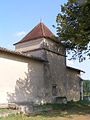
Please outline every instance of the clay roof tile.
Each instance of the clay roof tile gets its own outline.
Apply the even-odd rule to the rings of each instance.
[[[40,38],[47,38],[52,39],[54,35],[48,28],[48,27],[41,22],[31,30],[22,40],[14,44],[14,45],[20,43],[26,42],[32,40],[34,40]]]

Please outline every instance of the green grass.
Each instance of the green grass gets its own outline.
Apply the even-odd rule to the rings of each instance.
[[[66,104],[47,104],[42,106],[45,107],[51,107],[54,109],[50,111],[49,112],[45,111],[37,115],[33,115],[29,116],[29,117],[22,114],[18,114],[14,115],[14,114],[7,116],[9,117],[4,117],[0,118],[0,120],[57,120],[55,119],[60,120],[62,120],[62,118],[67,118],[64,120],[68,120],[66,119],[70,118],[70,120],[73,116],[78,115],[83,115],[90,114],[90,102],[86,101],[81,101],[77,102],[69,102]],[[4,109],[0,110],[0,111],[4,111],[2,110]],[[6,111],[7,113],[7,110]]]
[[[5,113],[13,111],[10,109],[2,108],[1,110],[0,108],[0,113],[4,113],[5,111]]]

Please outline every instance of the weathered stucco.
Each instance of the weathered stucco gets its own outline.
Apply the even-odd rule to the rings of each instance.
[[[29,59],[27,59],[20,57],[15,56],[8,54],[4,54],[0,53],[0,104],[13,103],[18,103],[33,102],[37,103],[40,95],[43,100],[42,94],[43,96],[43,85],[44,87],[43,80],[43,63],[41,62]]]
[[[13,93],[12,94],[16,91],[15,90],[16,81],[20,79],[18,78],[24,79],[25,77],[25,73],[27,73],[28,69],[27,63],[25,62],[20,62],[20,58],[18,62],[18,60],[11,60],[9,59],[3,58],[3,55],[0,55],[0,103],[7,103],[8,101],[8,97],[9,93]],[[12,57],[10,58],[12,59]]]
[[[46,44],[48,44],[46,51],[45,49],[46,53],[46,55],[48,62],[49,60],[48,64],[44,64],[44,78],[45,82],[46,94],[47,101],[54,101],[52,100],[58,97],[66,97],[68,101],[72,100],[77,101],[80,99],[80,71],[75,70],[71,69],[68,69],[66,66],[66,59],[64,55],[65,55],[63,46],[61,46],[61,49],[60,48],[60,46],[56,45],[58,43],[52,42],[52,45],[51,42],[52,41],[46,40]],[[57,90],[56,96],[53,96],[52,93],[52,88],[54,84],[56,87],[56,92]],[[61,51],[57,51],[59,48],[60,50]],[[57,46],[57,49],[54,48]],[[52,51],[47,51],[50,50]]]
[[[25,54],[29,56],[32,56],[40,58],[44,60],[47,60],[45,50],[43,49],[38,49],[36,50],[28,51],[23,54]]]
[[[58,40],[56,40],[56,43],[54,40],[46,39],[44,37],[43,43],[43,47],[48,49],[49,50],[50,50],[56,53],[61,55],[65,55],[65,48],[60,44]]]
[[[43,38],[39,43],[41,43],[39,47],[39,49],[35,49],[34,48],[32,52],[29,47],[29,51],[24,54],[31,55],[38,57],[38,56],[42,58],[47,59],[48,62],[47,63],[43,63],[43,74],[44,72],[43,80],[42,82],[44,83],[42,88],[42,84],[39,84],[39,86],[41,91],[43,91],[42,97],[44,102],[53,102],[53,98],[54,99],[57,97],[66,97],[68,101],[73,100],[79,100],[80,98],[80,83],[79,72],[75,70],[71,69],[68,69],[66,66],[66,61],[65,50],[63,46],[58,44],[58,43],[49,39],[47,39]],[[52,93],[52,89],[53,85],[56,85],[56,92],[57,90],[56,96],[53,96]],[[38,98],[40,101],[41,99],[40,92],[35,93],[37,94],[39,93]],[[37,81],[36,83],[35,81],[33,85],[37,86],[38,85]],[[36,43],[34,44],[38,44],[36,40]],[[33,48],[33,44],[32,43],[32,48]]]
[[[23,53],[29,56],[31,56],[39,57],[39,58],[47,60],[49,62],[43,62],[27,58],[22,57],[7,53],[8,54],[2,53],[4,54],[0,53],[0,76],[1,74],[0,83],[0,104],[5,103],[9,103],[13,102],[18,103],[26,103],[31,102],[40,104],[41,103],[48,103],[52,102],[57,98],[62,97],[66,97],[68,101],[72,100],[76,101],[80,99],[80,84],[79,71],[67,68],[66,65],[66,61],[65,50],[63,46],[58,44],[57,42],[49,40],[50,39],[41,38],[43,39],[39,39],[23,43],[16,44],[16,51],[25,52]],[[56,93],[55,92],[53,96],[53,89],[54,89]]]
[[[44,75],[45,83],[46,91],[48,91],[48,93],[46,93],[46,97],[48,100],[49,101],[53,101],[53,98],[60,97],[66,97],[68,101],[72,100],[76,101],[80,99],[80,83],[79,72],[78,72],[74,70],[70,70],[66,68],[64,59],[65,59],[64,57],[56,54],[55,53],[47,52],[47,56],[49,63],[47,64],[45,64],[44,71]],[[56,94],[58,95],[54,96],[52,94],[52,86],[55,85],[56,85],[57,92]]]
[[[56,54],[55,53],[47,52],[47,58],[49,62],[49,63],[44,65],[44,75],[45,85],[46,91],[49,93],[46,93],[46,98],[50,100],[48,101],[52,101],[53,97],[54,97],[56,96],[52,96],[52,86],[54,85],[58,85],[56,86],[57,88],[57,96],[65,96],[65,87],[63,85],[64,80],[63,77],[65,73],[65,64],[64,59],[65,59],[63,56],[59,56]]]
[[[67,83],[67,95],[66,95],[68,100],[72,100],[76,101],[80,100],[80,73],[79,72],[74,70],[66,69],[67,74],[66,75],[67,81],[66,85]]]
[[[42,44],[43,38],[40,38],[40,39],[28,41],[29,42],[20,43],[15,45],[15,51],[24,52],[25,52],[36,49],[40,48]]]

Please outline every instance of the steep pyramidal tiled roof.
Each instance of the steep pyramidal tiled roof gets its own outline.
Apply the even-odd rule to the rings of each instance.
[[[47,38],[52,39],[54,35],[48,28],[48,27],[41,22],[31,30],[22,40],[16,43],[16,44],[26,42],[32,40],[34,40],[40,38]]]

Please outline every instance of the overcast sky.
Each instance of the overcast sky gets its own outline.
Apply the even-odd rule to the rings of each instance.
[[[20,40],[26,34],[36,25],[40,22],[40,20],[46,24],[53,33],[56,34],[56,30],[51,26],[56,24],[56,16],[60,9],[60,5],[61,5],[68,1],[66,0],[32,0],[1,0],[0,3],[0,46],[3,47],[14,50],[13,44]],[[83,70],[86,72],[83,76],[82,74],[82,78],[86,79],[90,79],[90,69],[89,71],[90,65],[90,60],[88,60],[82,63],[74,62],[75,61],[70,61],[69,60],[68,65],[70,65]]]

